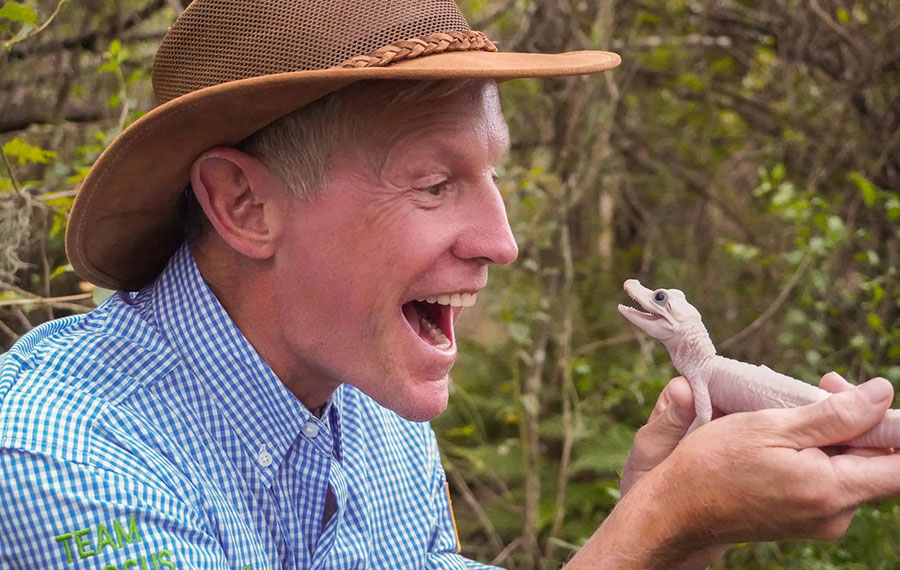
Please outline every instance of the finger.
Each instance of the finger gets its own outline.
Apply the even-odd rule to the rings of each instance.
[[[686,415],[693,410],[693,397],[690,385],[685,378],[679,376],[671,379],[660,395],[648,419],[648,423],[652,421],[671,405],[675,405]]]
[[[885,378],[875,378],[854,389],[841,392],[819,402],[791,410],[778,410],[778,414],[788,414],[786,433],[791,433],[790,437],[798,449],[832,445],[848,440],[869,430],[882,419],[893,398],[893,387]]]
[[[647,424],[640,430],[639,435],[643,443],[652,443],[651,447],[662,447],[667,455],[684,435],[695,416],[694,411],[693,396],[689,383],[682,377],[676,377],[671,380],[662,393],[665,398],[665,405],[661,406],[659,401],[651,414]]]
[[[820,381],[819,386],[822,389],[832,393],[838,393],[851,389],[855,386],[849,383],[840,375],[836,372],[832,371],[824,375]]]
[[[900,495],[900,479],[897,475],[900,471],[900,453],[873,457],[861,457],[853,455],[841,455],[829,458],[843,488],[847,506],[853,506],[870,501],[883,499]]]

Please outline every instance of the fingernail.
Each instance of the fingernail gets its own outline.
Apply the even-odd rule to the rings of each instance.
[[[868,401],[874,404],[879,403],[892,395],[892,389],[890,383],[883,379],[877,378],[868,381],[858,387],[859,389]]]

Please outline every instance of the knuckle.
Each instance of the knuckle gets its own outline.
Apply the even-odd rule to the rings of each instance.
[[[637,430],[633,442],[633,448],[642,450],[656,447],[664,433],[663,427],[660,421],[651,421]]]
[[[635,435],[634,441],[635,445],[642,443],[651,437],[653,429],[651,423],[647,423],[640,427],[637,431]]]
[[[648,433],[648,426],[645,425],[638,429],[633,440],[631,450],[629,454],[629,459],[633,456],[641,454],[649,439],[651,434]]]
[[[826,515],[831,515],[834,513],[838,513],[844,510],[847,507],[837,494],[828,494],[820,493],[819,505]]]
[[[838,423],[843,426],[853,425],[856,421],[855,415],[847,406],[844,399],[836,397],[830,397],[822,402],[822,404],[827,414],[831,417],[831,421]]]

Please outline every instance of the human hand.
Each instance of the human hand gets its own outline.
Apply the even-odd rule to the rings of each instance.
[[[729,415],[708,424],[685,438],[659,466],[640,481],[642,488],[661,502],[656,508],[673,515],[675,525],[687,543],[695,545],[792,538],[837,539],[845,533],[859,503],[900,494],[900,454],[866,456],[856,453],[826,454],[821,448],[839,443],[865,432],[881,420],[892,399],[892,387],[885,379],[874,379],[857,388],[847,388],[831,377],[822,379],[826,387],[839,392],[826,400],[798,408],[765,410]]]
[[[566,566],[566,570],[599,569],[631,570],[701,568],[729,543],[794,538],[837,539],[845,533],[859,504],[871,500],[900,495],[900,454],[866,456],[858,450],[830,455],[822,450],[865,432],[881,420],[892,399],[893,389],[885,379],[874,379],[857,388],[845,386],[840,379],[826,374],[822,388],[837,393],[826,400],[798,408],[762,410],[725,416],[701,427],[677,442],[679,427],[691,422],[692,414],[666,417],[666,410],[675,403],[669,414],[685,408],[680,379],[660,401],[646,428],[642,430],[629,461],[622,499],[589,541]]]

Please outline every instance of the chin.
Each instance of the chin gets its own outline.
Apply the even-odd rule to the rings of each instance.
[[[424,385],[415,386],[410,389],[390,395],[382,405],[390,409],[405,419],[416,422],[424,422],[431,421],[446,410],[449,398],[449,378],[445,376],[439,381],[432,381]]]

